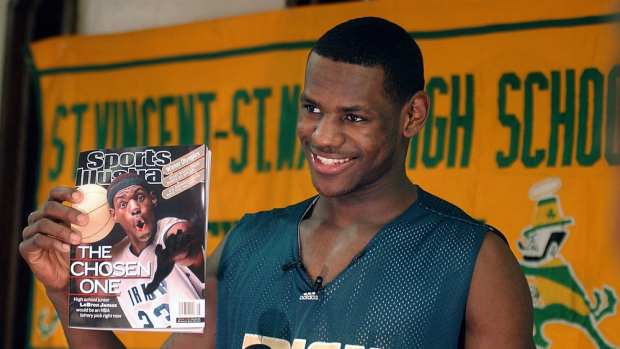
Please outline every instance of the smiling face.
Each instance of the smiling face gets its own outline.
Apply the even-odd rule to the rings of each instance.
[[[370,67],[334,61],[312,52],[308,60],[304,91],[301,98],[301,106],[297,127],[298,135],[310,165],[311,174],[314,186],[321,195],[328,197],[336,197],[397,181],[404,176],[404,158],[410,130],[406,105],[398,105],[391,99],[387,97],[384,88],[384,73],[381,67]]]
[[[157,200],[155,196],[140,185],[132,185],[118,191],[114,196],[113,201],[114,208],[110,210],[112,217],[116,223],[120,224],[127,235],[132,245],[138,250],[140,250],[149,243],[156,229],[156,222],[154,213],[154,209]]]

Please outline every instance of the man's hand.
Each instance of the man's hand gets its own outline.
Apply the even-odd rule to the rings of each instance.
[[[74,188],[68,187],[56,187],[50,191],[48,200],[41,209],[31,213],[28,218],[28,226],[22,231],[23,239],[19,246],[20,253],[29,265],[34,275],[46,288],[48,296],[54,305],[62,323],[70,347],[83,348],[124,348],[123,344],[109,331],[97,331],[74,329],[68,329],[68,304],[69,258],[70,245],[78,245],[81,241],[81,234],[71,229],[70,224],[84,225],[88,224],[88,216],[73,208],[63,205],[63,202],[78,203],[83,199],[83,195]]]
[[[164,242],[165,248],[161,245],[157,245],[155,249],[155,253],[157,257],[157,268],[154,276],[152,280],[147,286],[145,290],[146,294],[152,293],[159,286],[160,282],[168,276],[176,263],[191,267],[195,267],[201,270],[204,263],[203,254],[203,240],[204,233],[194,227],[199,226],[195,223],[183,221],[172,226],[167,233]]]
[[[200,229],[204,225],[197,222],[204,222],[205,219],[195,218],[191,220],[177,223],[168,230],[164,243],[166,248],[165,249],[174,262],[183,265],[190,267],[202,267],[204,263],[204,228]]]
[[[81,234],[71,229],[70,224],[86,225],[88,221],[88,216],[73,208],[62,204],[64,200],[73,203],[81,202],[83,194],[71,187],[58,187],[51,190],[48,200],[41,209],[33,212],[28,216],[28,226],[22,231],[23,239],[19,246],[20,253],[29,265],[36,278],[43,283],[48,292],[66,292],[69,276],[69,255],[70,245],[78,245],[81,240]]]

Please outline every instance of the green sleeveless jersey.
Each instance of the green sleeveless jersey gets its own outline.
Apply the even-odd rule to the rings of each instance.
[[[299,259],[298,226],[314,201],[310,200],[285,208],[245,216],[232,231],[223,249],[218,278],[217,349],[253,348],[292,349],[459,348],[469,286],[477,255],[485,235],[491,228],[474,220],[458,208],[420,189],[417,200],[403,213],[380,230],[343,272],[325,286],[309,279]]]

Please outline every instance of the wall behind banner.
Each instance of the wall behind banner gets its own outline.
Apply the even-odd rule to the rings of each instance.
[[[620,278],[618,252],[613,248],[611,179],[620,162],[615,108],[616,82],[620,68],[611,57],[614,13],[610,2],[585,3],[570,0],[559,7],[537,1],[494,3],[443,4],[418,8],[406,1],[376,2],[323,6],[231,18],[120,35],[62,38],[42,41],[31,46],[38,88],[43,139],[39,167],[38,201],[43,203],[51,186],[71,183],[78,152],[85,149],[139,145],[207,143],[214,152],[208,248],[211,252],[242,213],[287,205],[314,194],[295,132],[299,95],[302,91],[305,59],[313,41],[329,28],[345,19],[367,15],[381,16],[401,24],[419,41],[425,57],[427,87],[433,105],[426,128],[412,141],[407,164],[410,177],[425,188],[458,204],[474,217],[493,224],[505,233],[527,276],[535,305],[535,341],[540,348],[607,348],[620,346],[620,317],[616,315]],[[32,347],[60,347],[66,345],[55,314],[39,284],[33,295],[31,343]],[[167,336],[126,333],[121,336],[129,347],[154,347]]]
[[[224,2],[216,1],[188,0],[177,0],[173,2],[145,0],[134,0],[130,1],[116,0],[99,1],[95,0],[78,0],[76,29],[78,33],[87,35],[125,32],[133,30],[140,30],[169,25],[181,24],[200,20],[204,20],[264,11],[283,9],[285,5],[285,0],[264,0],[260,1],[244,0],[229,0]]]

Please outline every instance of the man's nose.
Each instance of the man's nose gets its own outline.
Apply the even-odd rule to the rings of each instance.
[[[312,142],[314,146],[323,151],[328,152],[341,146],[344,142],[345,138],[343,133],[341,121],[337,117],[325,115],[318,121],[312,134]]]
[[[130,209],[131,214],[139,214],[140,212],[140,206],[137,202],[136,200],[132,199],[128,202],[129,211]]]

